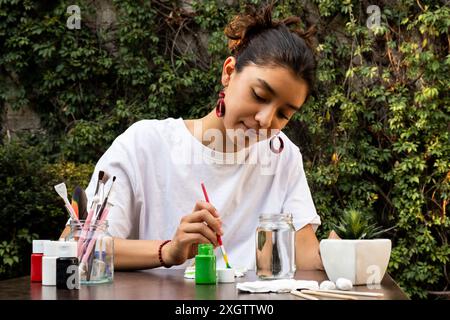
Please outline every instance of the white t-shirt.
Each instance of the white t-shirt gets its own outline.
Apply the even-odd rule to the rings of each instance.
[[[278,155],[269,150],[269,140],[260,141],[238,153],[219,153],[204,145],[192,135],[181,118],[175,119],[170,118],[163,120],[143,120],[135,123],[116,139],[98,162],[86,192],[88,199],[92,199],[97,182],[98,173],[101,169],[111,176],[116,176],[116,180],[109,198],[113,205],[108,216],[110,232],[112,236],[130,239],[165,240],[173,237],[182,217],[192,212],[196,201],[204,199],[200,182],[204,182],[210,201],[222,217],[224,234],[222,238],[231,265],[255,270],[255,234],[259,221],[258,217],[263,213],[292,213],[294,226],[297,231],[308,224],[312,224],[315,230],[320,223],[304,173],[301,154],[298,147],[294,145],[283,132],[279,136],[284,140],[284,149]],[[223,259],[217,258],[217,267],[224,267]],[[175,268],[184,268],[189,265],[189,261]]]

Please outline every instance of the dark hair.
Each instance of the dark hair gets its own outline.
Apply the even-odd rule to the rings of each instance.
[[[306,81],[308,85],[309,92],[313,89],[315,80],[315,69],[316,65],[312,37],[315,32],[315,26],[311,27],[305,32],[299,28],[290,30],[289,26],[300,23],[301,19],[295,16],[289,17],[280,21],[272,21],[272,15],[273,3],[257,10],[254,6],[248,5],[245,12],[234,17],[225,29],[225,34],[228,38],[228,46],[232,54],[237,60],[235,68],[238,73],[246,66],[252,62],[257,65],[269,65],[286,67],[294,72],[297,77]]]

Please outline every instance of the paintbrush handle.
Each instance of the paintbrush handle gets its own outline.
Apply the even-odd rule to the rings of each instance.
[[[65,206],[68,211],[69,215],[70,216],[72,220],[76,221],[78,220],[75,213],[73,208],[72,207],[69,203],[66,203]]]
[[[98,221],[102,221],[105,219],[102,220],[102,216],[104,215],[105,207],[107,203],[108,197],[106,197],[106,198],[102,205],[98,211],[98,213],[93,216],[88,223],[88,225],[86,229],[88,229],[87,234],[88,232],[88,235],[87,240],[85,237],[81,249],[82,256],[83,254],[84,256],[86,244],[91,238],[94,231],[91,231],[92,224],[94,224]],[[83,236],[86,237],[86,236],[87,235]]]
[[[383,297],[384,295],[383,293],[369,292],[351,291],[336,290],[326,289],[322,289],[319,291],[329,293],[334,293],[346,295],[362,296],[375,297]]]
[[[100,220],[101,219],[106,206],[108,200],[108,196],[107,196],[104,201],[101,207],[97,216],[98,220]]]
[[[83,225],[82,231],[80,237],[78,241],[78,256],[80,259],[85,247],[85,243],[86,237],[87,236],[90,225],[90,223],[94,214],[94,209],[91,209],[85,222]]]
[[[228,258],[224,249],[221,237],[219,234],[216,234],[217,240],[222,252],[227,268],[230,268],[229,261],[228,263]],[[210,203],[209,199],[204,183],[201,183],[202,190],[205,198],[206,202]]]
[[[97,236],[100,231],[98,230],[96,230],[93,234],[93,236],[88,238],[87,240],[88,244],[81,260],[82,262],[86,263],[91,253],[96,241]],[[106,209],[105,208],[104,213],[100,220],[97,221],[102,222],[107,219],[108,209]]]
[[[303,290],[300,292],[304,293],[317,296],[321,296],[325,297],[342,299],[349,300],[358,300],[358,298],[352,296],[340,294],[330,293],[313,290]]]
[[[299,292],[300,291],[295,290],[291,290],[290,293],[299,297],[309,300],[320,300],[319,298],[315,297],[314,296]]]

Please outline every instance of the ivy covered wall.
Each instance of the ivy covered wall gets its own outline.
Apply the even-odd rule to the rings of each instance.
[[[77,1],[81,14],[80,29],[69,29],[67,23],[72,14],[66,10],[74,1],[36,1],[0,0],[0,104],[3,116],[0,152],[0,183],[3,189],[0,198],[0,278],[27,274],[27,257],[32,237],[58,237],[65,218],[63,207],[52,190],[53,181],[68,179],[69,189],[78,184],[85,186],[93,165],[116,137],[135,121],[146,118],[201,117],[211,109],[220,86],[220,70],[227,53],[223,28],[231,16],[241,10],[245,3],[261,4],[265,1],[208,0],[178,1],[145,1],[125,0]],[[445,1],[405,0],[395,1],[310,0],[294,1],[278,1],[275,18],[293,14],[301,17],[305,27],[314,24],[318,27],[318,83],[313,96],[291,122],[286,132],[301,149],[309,182],[317,209],[323,221],[318,237],[325,237],[344,209],[356,207],[372,215],[382,226],[395,228],[388,235],[393,241],[393,250],[388,271],[407,293],[415,298],[436,297],[436,292],[449,290],[449,229],[448,205],[450,194],[450,157],[449,44],[450,10]],[[40,129],[16,132],[7,120],[12,111],[18,112],[29,108],[39,119]],[[380,8],[380,23],[373,26],[369,9],[370,5]]]

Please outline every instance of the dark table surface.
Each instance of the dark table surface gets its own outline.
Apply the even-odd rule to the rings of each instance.
[[[89,286],[82,285],[80,290],[70,290],[58,289],[54,286],[43,286],[39,283],[30,283],[30,276],[0,281],[0,299],[30,300],[113,300],[117,299],[124,300],[280,300],[298,300],[302,299],[288,293],[267,293],[251,294],[238,291],[235,283],[220,283],[216,285],[196,285],[194,279],[184,279],[184,270],[170,269],[156,269],[132,272],[115,272],[113,283]],[[373,289],[366,286],[355,286],[353,290],[358,291],[380,292],[385,295],[380,298],[359,297],[362,299],[371,299],[404,300],[409,299],[406,295],[387,273],[378,288]],[[303,280],[315,280],[319,282],[328,279],[323,271],[297,271],[294,279]],[[236,282],[254,281],[258,279],[254,271],[248,271],[244,277],[237,278]]]

